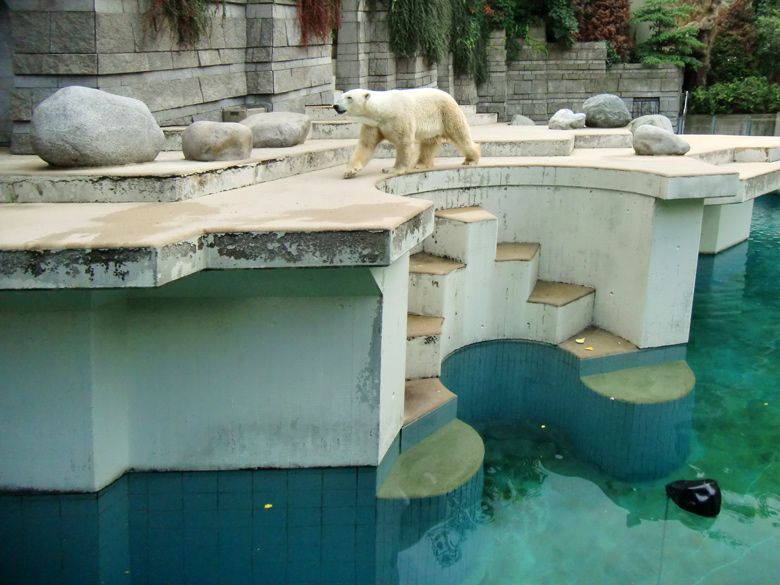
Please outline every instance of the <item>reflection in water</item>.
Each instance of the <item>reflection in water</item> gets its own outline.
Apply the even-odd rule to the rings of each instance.
[[[780,195],[767,195],[756,201],[750,241],[716,256],[700,258],[687,360],[697,377],[693,448],[685,465],[671,476],[648,482],[618,482],[576,459],[562,432],[529,424],[491,422],[477,426],[486,443],[484,507],[492,518],[479,528],[483,543],[482,565],[474,568],[470,583],[482,585],[557,584],[654,585],[660,581],[669,585],[775,585],[780,567],[780,323]],[[665,483],[680,478],[717,478],[723,492],[723,510],[716,519],[701,518],[671,507],[665,523]]]

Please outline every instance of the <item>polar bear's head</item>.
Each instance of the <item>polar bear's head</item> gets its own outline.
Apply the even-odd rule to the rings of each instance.
[[[372,93],[370,90],[360,89],[354,89],[346,92],[337,100],[333,107],[338,114],[356,117],[360,117],[366,113],[367,104],[371,97]]]

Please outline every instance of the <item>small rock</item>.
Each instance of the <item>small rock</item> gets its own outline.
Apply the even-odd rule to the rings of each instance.
[[[631,120],[631,116],[627,108],[621,98],[612,94],[599,94],[586,100],[583,105],[583,110],[587,116],[586,123],[587,127],[611,128],[618,128],[625,127]]]
[[[312,119],[307,115],[287,112],[271,112],[252,115],[239,123],[251,129],[253,136],[253,144],[254,148],[268,147],[272,148],[283,147],[288,147],[303,143],[308,135]]]
[[[519,114],[513,115],[510,125],[521,126],[534,126],[535,122],[529,118]]]
[[[636,153],[640,155],[683,155],[690,150],[690,146],[685,140],[671,132],[655,126],[646,124],[637,128],[633,135],[633,146]]]
[[[551,129],[557,129],[564,130],[585,128],[586,116],[584,113],[575,113],[569,109],[560,109],[553,115],[548,123],[548,127]]]
[[[253,142],[253,137],[251,129],[239,123],[225,122],[199,121],[189,125],[182,135],[182,149],[185,159],[197,161],[216,161],[239,160],[248,158],[251,154]]]
[[[156,158],[164,144],[164,135],[147,106],[138,100],[80,86],[69,86],[61,89],[40,104],[33,113],[30,134],[33,151],[49,164],[62,167],[109,166],[148,162]]]
[[[673,133],[675,133],[671,122],[668,117],[658,114],[652,114],[639,117],[631,121],[631,129],[632,133],[635,132],[637,128],[643,125],[650,125],[658,127]]]

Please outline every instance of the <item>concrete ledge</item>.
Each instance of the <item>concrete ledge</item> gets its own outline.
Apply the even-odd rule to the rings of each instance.
[[[223,269],[354,266],[386,266],[395,261],[430,234],[435,220],[430,202],[388,196],[375,191],[370,176],[345,183],[335,171],[309,174],[319,187],[318,193],[302,192],[292,178],[203,197],[193,201],[148,205],[143,203],[10,205],[0,206],[0,289],[44,289],[74,287],[95,288],[156,287],[204,269]]]
[[[169,202],[185,200],[302,174],[348,163],[355,143],[351,141],[328,141],[316,143],[307,143],[286,149],[254,149],[251,158],[240,161],[207,163],[184,160],[181,152],[162,152],[155,161],[143,164],[91,169],[59,169],[49,166],[37,156],[14,156],[0,159],[0,203],[65,203]]]

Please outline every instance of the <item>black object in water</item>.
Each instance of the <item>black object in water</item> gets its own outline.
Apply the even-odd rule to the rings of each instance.
[[[716,480],[710,479],[700,479],[698,480],[677,480],[666,485],[666,494],[682,509],[697,515],[705,517],[714,517],[719,514],[721,507],[721,492]]]

